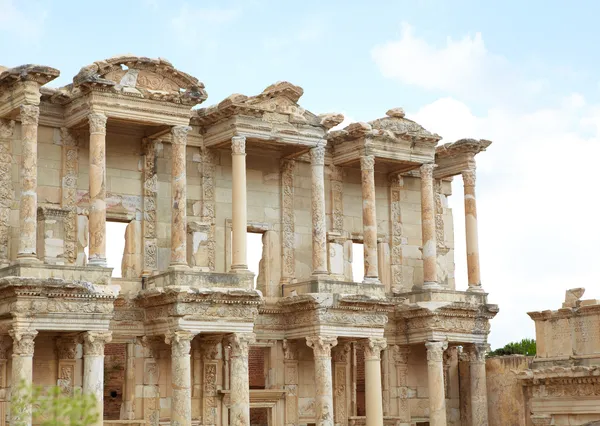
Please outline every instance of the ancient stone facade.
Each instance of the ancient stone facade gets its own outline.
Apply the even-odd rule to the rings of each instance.
[[[367,425],[372,426],[467,425],[463,407],[469,407],[468,418],[479,426],[488,424],[484,357],[490,323],[499,308],[487,302],[480,275],[475,190],[475,156],[489,146],[490,141],[467,139],[439,146],[440,137],[405,117],[402,108],[389,109],[383,118],[334,130],[344,119],[340,114],[315,115],[298,105],[303,89],[287,82],[275,83],[256,96],[235,94],[208,108],[193,108],[208,98],[202,83],[163,60],[121,55],[85,66],[66,87],[50,88],[45,85],[60,74],[57,69],[29,64],[0,73],[0,309],[0,424],[29,413],[10,412],[10,387],[22,380],[46,385],[57,384],[68,393],[78,388],[96,396],[99,424],[160,425]],[[464,176],[469,283],[454,282],[452,213],[447,204],[454,175]],[[127,222],[121,277],[113,277],[106,258],[111,249],[107,226],[111,222]],[[256,285],[248,264],[247,232],[262,234],[263,253]],[[364,262],[364,277],[354,283],[352,268]],[[352,252],[353,244],[364,244],[364,260]],[[459,381],[461,365],[467,368],[469,381]]]

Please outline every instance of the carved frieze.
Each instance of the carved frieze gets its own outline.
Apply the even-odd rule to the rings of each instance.
[[[211,150],[206,148],[202,148],[202,221],[210,224],[209,233],[206,241],[208,252],[208,266],[210,271],[215,271],[216,249],[215,224],[216,220],[215,205],[215,184],[216,164],[217,158],[215,153]]]
[[[281,167],[281,203],[282,207],[281,211],[282,223],[282,281],[285,283],[293,282],[295,274],[295,230],[294,207],[294,182],[295,160],[282,160]]]
[[[14,198],[14,189],[12,183],[12,140],[15,124],[15,122],[11,120],[0,119],[0,264],[4,264],[9,262],[9,245],[10,235],[9,222],[10,209]]]

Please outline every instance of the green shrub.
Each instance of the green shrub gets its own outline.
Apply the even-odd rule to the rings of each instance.
[[[520,342],[513,342],[509,343],[502,348],[499,348],[489,353],[489,356],[495,356],[510,355],[519,354],[528,356],[532,356],[536,355],[536,343],[534,339],[530,339],[526,338],[521,340]]]

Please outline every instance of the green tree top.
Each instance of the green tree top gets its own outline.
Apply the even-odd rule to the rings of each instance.
[[[509,343],[502,348],[499,348],[489,353],[489,356],[493,356],[512,355],[517,354],[529,356],[533,356],[536,355],[536,343],[534,339],[525,338],[518,342],[513,342]]]

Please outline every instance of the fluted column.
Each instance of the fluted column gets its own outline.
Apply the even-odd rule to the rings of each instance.
[[[488,344],[474,344],[470,349],[469,358],[470,374],[471,406],[472,424],[479,426],[488,426],[488,409],[487,398],[486,375],[485,357],[488,350]]]
[[[318,426],[334,426],[333,396],[331,350],[337,343],[337,338],[328,336],[310,336],[306,337],[307,345],[313,349],[315,366],[315,379],[316,383],[315,394],[315,407],[317,422]]]
[[[467,252],[468,284],[469,291],[483,291],[481,284],[479,258],[478,235],[477,214],[475,188],[476,178],[476,170],[473,168],[462,172],[464,187],[465,219],[466,248]]]
[[[445,393],[444,384],[443,355],[448,346],[447,342],[430,341],[425,344],[427,349],[428,373],[428,386],[430,414],[430,426],[447,426],[446,419]]]
[[[89,163],[89,196],[90,200],[89,223],[89,264],[93,265],[106,266],[106,155],[106,129],[107,117],[101,113],[90,113],[88,117],[90,130]]]
[[[20,109],[21,121],[21,141],[22,147],[20,176],[21,174],[21,189],[19,215],[20,221],[18,258],[27,261],[36,260],[37,226],[37,145],[39,110],[38,106],[30,105],[21,105]]]
[[[192,127],[186,126],[175,126],[171,129],[172,137],[172,168],[171,191],[172,202],[171,225],[171,258],[170,267],[187,267],[187,246],[186,223],[186,205],[187,201],[186,192],[186,156],[187,134]]]
[[[236,333],[228,337],[228,343],[231,349],[230,354],[231,371],[230,378],[230,418],[229,425],[234,426],[250,426],[250,408],[249,379],[248,361],[249,345],[255,341],[255,334],[242,334]]]
[[[423,164],[420,169],[421,185],[421,206],[422,228],[422,254],[423,262],[424,288],[440,288],[437,279],[437,244],[436,239],[435,216],[434,191],[433,180],[433,170],[436,164]]]
[[[361,166],[362,186],[362,208],[363,230],[364,258],[364,272],[365,270],[364,282],[372,282],[379,283],[378,270],[377,243],[376,199],[375,194],[374,167],[375,159],[373,155],[361,156],[360,162]]]
[[[328,270],[327,263],[326,232],[325,199],[324,178],[325,150],[325,146],[316,146],[310,150],[312,174],[312,204],[313,244],[312,262],[313,264],[313,275],[328,275]]]
[[[382,391],[381,368],[381,351],[387,347],[387,343],[385,338],[368,338],[363,345],[364,349],[365,371],[365,390],[366,426],[383,426],[383,412]]]
[[[83,393],[94,395],[96,404],[96,412],[98,416],[94,425],[99,426],[103,426],[103,410],[104,406],[103,402],[104,390],[104,346],[112,340],[111,332],[86,332],[83,336],[83,350],[84,360],[83,383]]]
[[[33,366],[34,340],[37,334],[35,330],[18,330],[11,330],[9,333],[13,340],[12,359],[11,390],[11,401],[22,399],[21,392],[27,392],[28,388],[19,388],[22,384],[28,387],[32,385],[33,375]],[[31,426],[32,422],[32,410],[31,406],[25,406],[20,410],[10,410],[10,425],[16,425]]]
[[[191,426],[192,421],[191,402],[191,361],[190,356],[191,342],[195,335],[185,331],[177,331],[167,335],[165,339],[166,343],[171,345],[171,374],[172,386],[171,409],[171,426]]]
[[[232,139],[232,258],[231,271],[244,271],[248,270],[247,261],[246,244],[247,234],[247,198],[246,175],[246,138],[242,136],[234,136]]]

